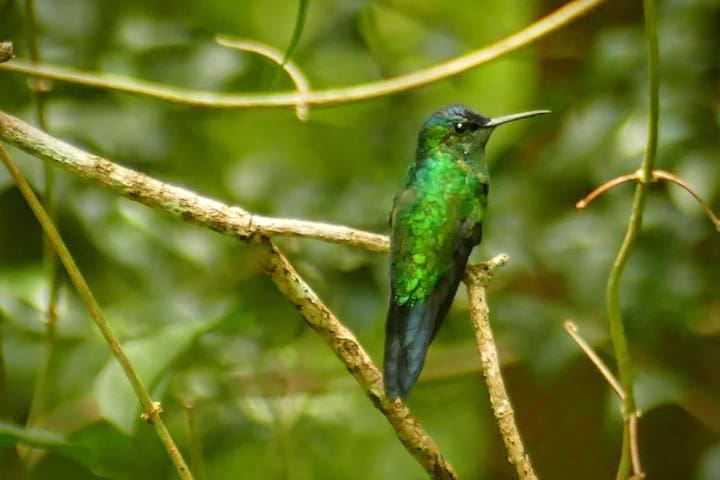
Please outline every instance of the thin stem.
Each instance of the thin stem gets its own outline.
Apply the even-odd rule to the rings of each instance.
[[[283,53],[273,47],[257,41],[246,39],[235,39],[218,35],[214,38],[219,45],[243,51],[247,51],[259,54],[271,60],[283,68],[295,85],[299,94],[306,95],[310,90],[309,83],[306,77],[300,68],[292,61],[286,61]],[[308,119],[308,108],[307,103],[303,102],[296,105],[296,114],[299,120],[304,121]]]
[[[619,294],[621,277],[628,260],[631,249],[640,231],[648,186],[652,176],[657,147],[659,107],[659,57],[656,24],[656,14],[653,0],[643,0],[648,47],[649,108],[648,121],[648,136],[645,154],[640,170],[640,180],[636,185],[631,216],[625,236],[610,273],[606,289],[606,297],[610,334],[616,355],[620,380],[626,395],[622,405],[625,418],[624,438],[628,440],[628,448],[623,450],[617,474],[618,479],[628,478],[631,467],[635,476],[643,474],[639,459],[637,436],[629,435],[629,417],[636,414],[636,407],[634,395],[633,376],[628,346],[619,305]],[[636,458],[637,462],[628,462],[628,455],[632,458]]]
[[[611,189],[617,186],[627,182],[639,179],[640,175],[639,171],[620,176],[607,181],[593,190],[582,199],[578,201],[575,205],[577,209],[584,209],[594,200]]]
[[[712,210],[701,198],[688,183],[678,176],[664,170],[658,169],[654,169],[652,172],[651,182],[656,182],[660,180],[664,180],[678,185],[692,195],[699,204],[719,232],[720,230],[720,219],[716,216]],[[620,176],[607,181],[596,188],[575,204],[577,209],[585,209],[593,200],[617,186],[630,181],[638,181],[642,180],[642,171],[638,170],[635,172]]]
[[[651,181],[657,149],[659,114],[659,50],[657,30],[657,16],[654,0],[643,0],[645,24],[647,38],[648,62],[649,101],[648,124],[648,135],[644,160],[641,166],[643,184]]]
[[[476,334],[476,339],[481,359],[483,373],[488,389],[492,410],[505,445],[510,463],[515,466],[518,475],[521,480],[537,480],[529,457],[525,452],[521,437],[515,421],[513,409],[501,373],[499,359],[489,320],[489,309],[486,302],[485,287],[488,283],[494,270],[508,261],[507,255],[499,255],[485,264],[467,266],[466,281],[468,288],[471,318]]]
[[[47,238],[45,238],[43,244],[43,260],[47,282],[48,298],[45,315],[45,319],[47,334],[47,349],[44,363],[38,373],[29,412],[25,423],[30,426],[37,424],[39,418],[44,411],[47,400],[47,383],[49,376],[49,372],[54,362],[54,356],[56,337],[57,304],[60,286],[59,262]],[[34,0],[25,0],[26,9],[25,14],[28,50],[31,61],[36,64],[41,62],[37,34]],[[30,78],[29,83],[35,98],[35,111],[38,124],[42,130],[47,131],[46,106],[48,89],[45,84],[46,80],[39,78]],[[54,188],[55,182],[54,167],[49,163],[44,163],[45,180],[44,191],[44,206],[50,217],[54,222],[56,215]]]
[[[316,91],[305,94],[294,92],[286,92],[270,94],[246,95],[221,94],[171,87],[111,74],[92,74],[53,65],[35,66],[27,62],[15,61],[1,64],[0,69],[32,74],[63,81],[148,96],[172,102],[218,108],[285,107],[301,104],[316,105],[341,104],[385,96],[421,87],[459,74],[524,47],[572,22],[601,4],[605,0],[573,0],[543,18],[491,45],[439,64],[407,74],[388,79],[346,87]]]
[[[606,298],[610,335],[615,351],[620,381],[626,394],[623,404],[623,413],[625,418],[636,410],[633,388],[633,377],[631,367],[630,355],[619,305],[619,290],[622,274],[627,263],[631,249],[640,231],[646,198],[647,183],[638,182],[636,186],[630,221],[624,238],[617,256],[613,264],[606,287]],[[617,476],[618,480],[627,478],[629,474],[625,467],[630,464],[625,460],[624,456]],[[623,448],[623,453],[627,452]]]
[[[631,463],[629,425],[626,419],[623,425],[622,436],[621,454],[616,475],[616,480],[627,480],[629,476],[632,467]]]
[[[638,426],[639,414],[635,412],[629,416],[627,424],[627,432],[630,449],[630,458],[633,474],[633,479],[639,479],[644,478],[645,475],[642,468],[639,454],[638,441]]]
[[[184,480],[192,480],[192,476],[160,416],[161,410],[158,403],[153,401],[134,369],[104,316],[89,287],[52,221],[25,178],[11,159],[4,146],[0,143],[0,159],[15,181],[57,254],[79,294],[130,383],[143,408],[145,416],[149,422],[153,424],[171,460],[175,465],[179,475]]]
[[[564,327],[566,331],[601,373],[621,401],[623,401],[625,397],[625,393],[621,384],[602,360],[599,356],[585,340],[579,334],[577,326],[571,321],[564,322]]]
[[[720,230],[720,219],[716,216],[712,210],[700,197],[689,184],[679,177],[665,170],[655,169],[653,172],[653,179],[660,179],[672,182],[678,185],[692,195],[701,206],[706,214],[719,232]]]
[[[639,456],[637,423],[639,418],[638,412],[634,411],[626,416],[623,428],[622,444],[621,451],[620,462],[618,467],[617,480],[623,480],[627,478],[629,472],[631,468],[634,474],[629,478],[638,480],[644,477]],[[567,332],[583,351],[598,369],[619,398],[624,403],[626,394],[622,386],[599,356],[579,334],[577,326],[572,321],[567,321],[563,323]]]

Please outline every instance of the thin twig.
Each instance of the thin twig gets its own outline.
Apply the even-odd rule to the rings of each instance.
[[[268,45],[254,40],[246,39],[238,39],[216,35],[215,40],[219,45],[242,51],[247,51],[259,54],[271,60],[280,66],[288,75],[295,85],[297,90],[301,95],[301,100],[310,90],[309,83],[306,77],[299,67],[292,61],[285,61],[285,57],[282,52]],[[296,114],[299,120],[306,121],[308,117],[308,106],[306,102],[302,101],[296,104]]]
[[[596,367],[614,391],[621,401],[623,401],[625,397],[625,393],[621,384],[602,360],[599,356],[585,340],[579,334],[577,326],[571,321],[564,321],[564,327],[566,331]]]
[[[640,168],[640,176],[636,186],[631,215],[626,233],[619,251],[611,269],[606,288],[606,299],[611,340],[614,346],[620,381],[626,394],[623,403],[626,425],[624,429],[628,447],[623,453],[616,476],[617,480],[623,480],[630,476],[630,469],[635,476],[643,475],[639,459],[639,449],[637,436],[631,435],[628,421],[636,412],[632,366],[619,303],[620,281],[629,257],[631,249],[640,231],[649,183],[652,178],[652,173],[656,156],[659,110],[659,58],[655,8],[653,0],[643,0],[648,49],[648,70],[649,92],[648,135],[644,158]],[[629,452],[630,460],[626,457],[625,452]]]
[[[615,351],[620,380],[626,394],[623,405],[626,420],[636,409],[634,397],[632,366],[619,303],[620,281],[632,248],[640,231],[646,198],[647,183],[640,181],[636,186],[632,209],[627,230],[611,270],[606,287],[606,300],[610,335]],[[629,452],[632,457],[632,451],[638,448],[631,443],[628,449],[622,449],[623,453],[615,480],[626,480],[629,475],[630,462],[624,452]],[[627,425],[623,430],[627,431]]]
[[[499,255],[484,264],[467,266],[466,280],[470,305],[471,318],[476,334],[476,339],[481,359],[483,374],[488,387],[491,406],[508,454],[508,458],[511,464],[515,466],[518,475],[521,480],[537,480],[529,457],[526,453],[516,424],[512,407],[501,373],[499,360],[489,320],[489,309],[486,302],[485,288],[489,281],[494,270],[508,261],[507,255]]]
[[[720,230],[720,220],[714,213],[708,204],[707,205],[689,184],[680,177],[667,171],[655,168],[652,172],[650,181],[655,182],[662,180],[677,184],[688,192],[693,196],[703,209],[705,213],[719,232]],[[589,203],[616,186],[631,181],[640,181],[642,177],[641,169],[635,172],[616,177],[602,184],[576,203],[576,209],[583,209],[587,207]]]
[[[353,86],[310,92],[306,94],[287,92],[270,94],[242,95],[224,94],[171,87],[150,82],[137,80],[118,75],[88,73],[69,68],[51,65],[35,66],[27,62],[16,61],[0,64],[0,69],[38,75],[67,82],[149,96],[171,102],[201,106],[222,108],[287,107],[305,103],[309,105],[326,105],[355,102],[388,95],[421,87],[459,74],[524,47],[579,18],[601,4],[605,0],[573,0],[543,18],[491,45],[439,64],[407,74],[392,78]]]
[[[634,473],[628,480],[639,480],[644,478],[639,456],[638,443],[638,432],[637,425],[639,417],[639,412],[635,411],[628,414],[625,413],[623,407],[623,416],[625,423],[623,429],[623,443],[621,452],[621,465],[618,470],[623,471],[630,467]],[[572,321],[567,321],[563,323],[567,332],[576,343],[600,372],[619,398],[622,404],[624,403],[626,395],[625,391],[620,383],[600,357],[584,339],[580,335],[577,327]]]
[[[619,176],[607,181],[596,188],[582,199],[578,201],[575,205],[577,209],[584,209],[595,199],[599,196],[605,193],[616,186],[631,181],[639,179],[640,175],[639,170],[630,174]]]
[[[53,223],[27,181],[12,161],[4,146],[0,142],[0,160],[12,176],[52,245],[66,270],[72,282],[89,311],[100,331],[123,370],[141,404],[147,420],[154,425],[156,431],[179,475],[184,480],[194,480],[160,416],[161,410],[158,403],[153,401],[134,369],[104,316],[90,289]]]
[[[628,429],[628,433],[630,449],[629,448],[631,464],[633,475],[631,476],[631,480],[640,480],[646,477],[642,467],[638,447],[639,443],[638,424],[639,416],[639,412],[635,411],[628,415],[627,421]]]
[[[706,214],[719,232],[720,230],[720,220],[714,213],[708,204],[705,203],[689,184],[679,177],[667,171],[659,169],[655,169],[653,172],[653,178],[669,181],[678,185],[692,195],[701,206]]]
[[[643,0],[645,25],[647,35],[648,55],[649,106],[648,121],[648,135],[644,158],[638,171],[606,182],[577,204],[577,208],[583,208],[594,198],[616,185],[632,180],[637,180],[630,219],[624,238],[612,267],[606,287],[606,300],[610,333],[615,352],[619,376],[625,395],[623,399],[623,410],[625,422],[623,430],[623,444],[616,480],[624,480],[629,477],[640,478],[644,476],[640,460],[637,430],[637,425],[631,427],[631,423],[637,421],[638,414],[634,396],[632,367],[619,304],[620,281],[632,247],[640,231],[648,187],[651,182],[663,176],[657,176],[654,169],[657,146],[659,107],[659,57],[656,10],[653,0]],[[717,225],[713,214],[710,219]],[[684,182],[678,183],[685,188]]]
[[[55,163],[62,168],[101,185],[126,197],[190,222],[204,226],[224,234],[244,238],[249,238],[256,235],[275,236],[295,236],[313,238],[329,242],[343,244],[378,252],[388,251],[389,241],[386,236],[335,225],[291,219],[272,218],[253,214],[239,207],[227,205],[195,194],[187,190],[164,183],[81,150],[57,139],[7,114],[0,112],[0,139],[44,160]]]

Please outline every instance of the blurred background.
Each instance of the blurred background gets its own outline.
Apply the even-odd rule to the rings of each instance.
[[[291,109],[218,110],[174,105],[148,98],[52,82],[47,104],[48,129],[53,135],[143,173],[264,215],[325,221],[386,234],[390,203],[414,154],[418,129],[432,111],[459,102],[490,116],[548,107],[554,114],[500,128],[490,141],[490,217],[473,259],[480,261],[505,251],[512,258],[489,286],[489,304],[509,390],[527,447],[541,479],[614,479],[622,427],[617,398],[562,328],[570,318],[611,366],[615,366],[605,318],[605,281],[627,226],[634,186],[617,187],[580,212],[573,205],[598,184],[639,167],[646,139],[647,99],[646,49],[641,2],[608,2],[580,20],[522,50],[458,76],[413,91],[355,104],[311,109],[309,122],[300,123]],[[260,270],[252,251],[243,243],[170,218],[60,171],[57,175],[58,225],[108,318],[164,410],[164,417],[187,459],[193,447],[202,458],[200,479],[420,479],[426,476],[339,361]],[[64,282],[58,306],[58,331],[48,369],[44,308],[48,297],[40,228],[4,169],[0,179],[0,478],[171,479],[177,476],[153,430],[139,420],[137,404],[75,292]],[[720,237],[694,200],[675,185],[657,184],[651,188],[641,235],[623,277],[621,300],[637,381],[642,459],[649,479],[720,479]],[[221,48],[211,38],[217,33],[255,39],[284,50],[290,41],[299,4],[294,0],[124,1],[36,0],[36,30],[43,62],[107,72],[179,86],[222,92],[287,91],[293,87],[278,67],[262,57]],[[560,0],[512,0],[484,2],[317,0],[310,2],[305,28],[293,56],[315,89],[353,85],[414,71],[494,42],[560,6]],[[661,120],[657,165],[685,178],[718,213],[720,201],[720,0],[666,0],[658,2],[661,67]],[[467,299],[461,286],[450,316],[430,351],[424,374],[407,402],[463,479],[515,479],[491,416],[468,315]],[[388,256],[312,240],[276,239],[303,276],[380,364],[388,286]],[[34,100],[24,75],[0,71],[0,109],[36,124]],[[13,41],[18,58],[28,59],[25,1],[0,0],[0,39]],[[11,148],[12,155],[39,190],[43,184],[43,163]],[[43,453],[15,453],[17,438],[47,448]],[[22,431],[35,401],[34,430]]]

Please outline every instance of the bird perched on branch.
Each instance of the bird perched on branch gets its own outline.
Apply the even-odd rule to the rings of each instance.
[[[406,397],[420,375],[428,348],[441,325],[453,300],[471,251],[481,240],[489,186],[489,178],[485,157],[485,146],[494,128],[505,123],[549,112],[545,110],[526,112],[494,118],[489,118],[457,104],[436,112],[427,120],[420,131],[415,161],[410,167],[403,190],[395,197],[390,219],[391,229],[391,291],[387,318],[384,363],[384,380],[386,395],[391,399]]]

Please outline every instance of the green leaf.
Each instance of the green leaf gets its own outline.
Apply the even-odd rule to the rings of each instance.
[[[307,15],[307,11],[309,6],[309,0],[299,0],[299,4],[293,33],[289,44],[284,55],[283,61],[283,65],[288,62],[298,43],[303,31]]]
[[[0,447],[10,447],[19,444],[30,447],[37,448],[56,453],[70,458],[84,465],[89,466],[95,463],[91,451],[85,447],[68,441],[65,437],[55,432],[38,428],[24,428],[20,426],[4,422],[0,422]]]
[[[162,375],[179,355],[189,347],[197,336],[205,331],[208,327],[207,323],[189,322],[167,327],[152,336],[128,342],[124,345],[127,356],[146,388],[151,389],[156,386]],[[140,414],[140,404],[127,379],[116,360],[112,358],[101,371],[96,381],[95,388],[96,399],[101,416],[128,435],[133,433],[133,429]]]

